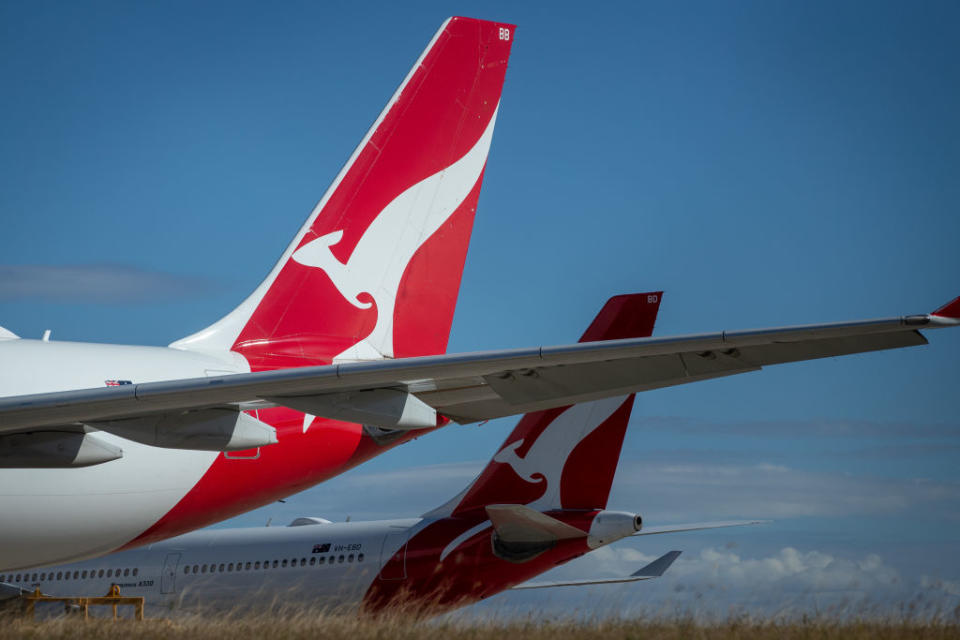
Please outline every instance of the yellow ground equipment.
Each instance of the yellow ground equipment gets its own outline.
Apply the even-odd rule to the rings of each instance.
[[[82,612],[83,619],[89,619],[89,606],[112,606],[112,619],[118,619],[118,606],[133,606],[135,611],[135,620],[144,620],[144,608],[145,598],[141,596],[121,596],[119,586],[114,584],[106,596],[98,597],[62,597],[50,596],[42,594],[39,588],[29,595],[22,596],[24,616],[33,620],[36,603],[44,603],[59,602],[63,604],[67,613],[77,611]]]

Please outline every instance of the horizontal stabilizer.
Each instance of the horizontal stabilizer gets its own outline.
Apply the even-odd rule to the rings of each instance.
[[[488,516],[500,540],[509,544],[550,542],[587,536],[586,532],[524,505],[514,504],[489,505],[485,507]]]
[[[766,524],[772,521],[766,520],[743,520],[739,521],[722,521],[669,525],[654,527],[648,527],[644,526],[641,530],[631,535],[637,536],[670,533],[732,527],[763,524]]]
[[[682,552],[678,550],[674,550],[667,553],[630,575],[634,577],[648,578],[659,577],[669,568]]]
[[[528,582],[513,587],[513,589],[531,589],[570,586],[583,586],[601,584],[609,584],[624,583],[650,579],[662,576],[664,572],[668,569],[682,552],[674,550],[667,553],[635,572],[629,576],[617,578],[603,578],[566,581],[534,582]]]

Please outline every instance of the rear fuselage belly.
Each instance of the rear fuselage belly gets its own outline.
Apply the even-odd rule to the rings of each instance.
[[[87,468],[43,469],[0,469],[0,568],[32,566],[109,552],[136,537],[176,504],[197,483],[219,454],[213,452],[174,450],[146,446],[102,432],[97,437],[123,449],[123,458]],[[175,349],[24,340],[0,341],[0,397],[101,387],[109,380],[127,380],[138,382],[197,377],[243,371],[242,357],[231,362]]]
[[[68,562],[170,538],[209,525],[313,486],[425,431],[410,431],[388,442],[378,442],[364,434],[362,425],[312,417],[281,407],[259,410],[256,417],[276,428],[279,442],[256,450],[224,453],[162,448],[144,445],[99,431],[97,437],[124,450],[122,458],[90,467],[57,469],[0,469],[0,571]],[[228,353],[220,357],[162,347],[140,347],[97,344],[12,340],[0,342],[0,396],[7,396],[101,387],[109,380],[127,380],[136,383],[248,372],[250,367],[240,354]]]

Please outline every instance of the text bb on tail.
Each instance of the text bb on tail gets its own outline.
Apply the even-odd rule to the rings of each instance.
[[[638,515],[606,511],[607,501],[634,400],[633,394],[525,415],[477,478],[455,499],[427,514],[399,545],[367,592],[364,606],[374,611],[394,606],[434,612],[475,601],[522,583],[554,566],[633,533],[641,527]],[[660,303],[661,292],[619,296],[608,300],[580,342],[650,336]]]
[[[444,23],[265,280],[239,307],[210,327],[170,345],[176,348],[240,353],[254,370],[323,364],[336,360],[375,359],[440,354],[445,352],[514,32],[515,26],[453,16]]]

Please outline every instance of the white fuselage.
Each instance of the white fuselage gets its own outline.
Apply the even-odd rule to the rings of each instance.
[[[154,524],[189,492],[217,458],[218,452],[166,449],[139,444],[101,431],[97,436],[123,449],[123,458],[86,468],[42,469],[0,469],[0,570],[52,563],[104,554],[126,544]],[[245,359],[229,352],[220,357],[164,347],[142,347],[16,339],[0,340],[0,397],[102,387],[110,380],[142,382],[199,377],[249,371]]]
[[[220,608],[271,606],[275,603],[307,602],[333,607],[354,607],[360,603],[370,585],[377,578],[381,567],[404,543],[410,530],[419,520],[407,519],[367,522],[319,524],[285,527],[205,530],[191,533],[147,546],[76,563],[0,574],[0,581],[31,591],[38,588],[45,594],[64,597],[105,595],[113,584],[118,585],[123,596],[144,596],[148,609],[202,606]]]

